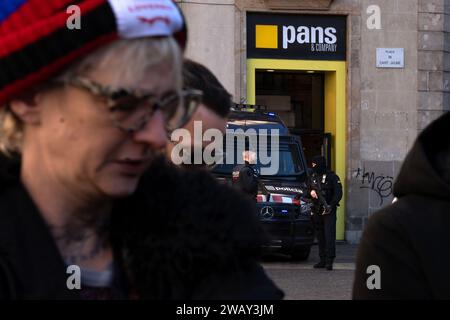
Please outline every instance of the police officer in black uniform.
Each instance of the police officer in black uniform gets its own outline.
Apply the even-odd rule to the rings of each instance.
[[[342,186],[339,177],[332,171],[327,170],[326,159],[322,156],[315,156],[312,162],[312,173],[310,177],[310,193],[312,198],[314,198],[313,216],[313,220],[316,231],[316,235],[318,240],[319,250],[320,262],[314,265],[314,268],[325,268],[328,270],[333,270],[333,263],[335,256],[336,222],[336,210],[342,197]]]
[[[256,163],[256,152],[247,149],[243,153],[244,165],[237,165],[233,170],[232,175],[232,179],[233,185],[246,194],[252,197],[252,198],[256,198],[258,191],[259,180],[259,176],[258,172],[254,166]]]

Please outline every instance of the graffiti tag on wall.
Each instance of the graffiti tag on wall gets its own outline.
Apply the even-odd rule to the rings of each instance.
[[[379,196],[380,200],[380,206],[382,206],[385,199],[391,196],[393,192],[393,182],[394,178],[390,176],[381,175],[377,175],[374,171],[368,171],[364,168],[359,168],[355,170],[356,174],[355,178],[358,179],[360,177],[361,189],[369,189],[375,192]]]

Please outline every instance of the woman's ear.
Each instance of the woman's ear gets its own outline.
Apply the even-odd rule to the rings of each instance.
[[[15,99],[17,100],[12,100],[9,104],[10,109],[15,115],[17,117],[25,124],[32,125],[39,125],[41,122],[41,108],[35,103],[35,99]]]

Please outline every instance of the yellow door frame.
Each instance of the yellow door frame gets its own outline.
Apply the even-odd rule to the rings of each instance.
[[[256,100],[256,85],[255,81],[256,71],[260,69],[307,71],[325,72],[325,131],[331,133],[332,137],[332,157],[334,161],[332,164],[332,168],[338,175],[341,179],[343,190],[345,195],[346,159],[346,61],[292,60],[270,59],[247,59],[247,104],[255,104]],[[337,240],[344,240],[345,226],[345,196],[338,208],[337,217],[336,236]]]

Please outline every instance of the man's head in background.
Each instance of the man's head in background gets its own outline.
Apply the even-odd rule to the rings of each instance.
[[[225,130],[226,126],[226,120],[229,114],[232,103],[231,96],[213,73],[208,68],[201,64],[185,58],[183,66],[183,79],[185,88],[197,89],[203,91],[202,103],[197,110],[197,112],[192,119],[193,120],[203,120],[205,128],[209,124],[208,120],[215,121],[220,121],[221,126],[213,126],[216,128]],[[204,118],[196,117],[196,114],[204,116]]]
[[[245,163],[251,165],[257,164],[257,155],[255,151],[249,150],[245,150],[244,152],[243,150],[242,156]]]
[[[201,135],[209,129],[219,129],[224,135],[226,130],[227,120],[232,104],[231,96],[213,73],[206,67],[192,60],[186,59],[183,66],[183,79],[185,88],[199,90],[203,92],[202,101],[188,123],[183,127],[190,132],[191,140],[186,142],[182,141],[178,142],[185,144],[188,148],[184,151],[193,154],[194,150],[194,124],[201,124]],[[168,157],[171,158],[173,149],[176,143],[173,142],[168,144],[167,153]],[[202,141],[202,149],[210,142]]]

